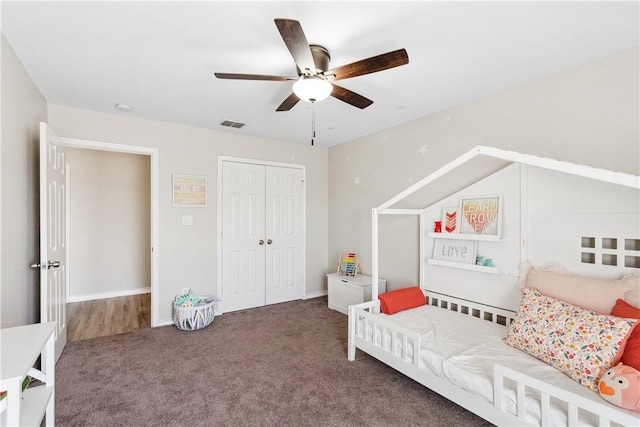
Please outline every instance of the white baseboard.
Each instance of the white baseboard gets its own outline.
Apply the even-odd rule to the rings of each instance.
[[[174,320],[172,319],[164,319],[166,320],[162,320],[154,327],[160,327],[165,326],[174,325]]]
[[[326,291],[320,291],[305,295],[304,300],[316,298],[326,296],[328,295],[328,291],[324,290]],[[165,320],[160,320],[158,324],[156,326],[160,327],[161,326],[175,325],[173,319],[163,319]],[[219,307],[218,305],[218,310],[216,310],[215,316],[221,315],[224,314],[219,311]]]
[[[307,294],[305,295],[304,300],[316,298],[326,296],[328,295],[328,291],[326,289],[325,291],[321,291],[313,293]]]
[[[139,288],[123,290],[101,293],[78,295],[73,296],[69,295],[67,299],[68,304],[69,303],[87,301],[111,298],[136,295],[150,293],[152,289],[149,287],[142,287],[144,288]]]

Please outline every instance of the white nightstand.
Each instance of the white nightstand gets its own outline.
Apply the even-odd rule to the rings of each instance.
[[[372,288],[372,277],[360,274],[355,277],[347,276],[341,276],[334,273],[327,274],[328,282],[328,307],[348,315],[348,305],[356,304],[371,300]],[[386,292],[386,280],[378,278],[378,294]]]

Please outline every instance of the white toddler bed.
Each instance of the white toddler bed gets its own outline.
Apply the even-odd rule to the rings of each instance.
[[[509,426],[522,425],[560,426],[640,426],[638,414],[614,406],[601,399],[599,395],[574,381],[563,373],[539,360],[507,345],[502,340],[515,313],[478,304],[435,293],[426,292],[431,304],[390,315],[380,313],[377,300],[349,306],[348,358],[354,361],[357,348],[367,353],[452,401],[497,425]]]
[[[349,307],[348,358],[354,360],[358,348],[495,425],[640,426],[639,413],[617,407],[555,368],[503,342],[518,307],[519,290],[516,284],[520,268],[526,260],[541,265],[556,263],[572,269],[574,273],[610,278],[637,272],[640,267],[640,228],[637,220],[640,195],[637,176],[487,147],[477,146],[372,210],[372,282],[378,281],[378,231],[380,215],[420,215],[420,286],[428,298],[429,305],[389,315],[381,314],[376,287],[372,288],[372,301]],[[462,196],[480,196],[500,194],[499,231],[496,236],[445,235],[431,232],[432,222],[441,220],[443,208],[457,205]],[[425,195],[417,192],[430,184],[443,182],[442,178],[465,165],[476,177],[485,166],[496,172],[451,195],[430,201],[431,205],[423,209],[391,208],[411,195]],[[435,259],[435,240],[455,238],[476,240],[466,249],[493,259],[495,266],[462,265]],[[442,194],[437,187],[433,194]]]

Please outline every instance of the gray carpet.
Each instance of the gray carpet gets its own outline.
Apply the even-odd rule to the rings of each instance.
[[[354,362],[347,361],[347,316],[327,308],[325,297],[229,313],[216,317],[213,324],[200,331],[188,332],[169,326],[69,343],[61,357],[56,370],[56,423],[62,426],[491,426],[487,422],[436,394],[371,357],[359,351]]]

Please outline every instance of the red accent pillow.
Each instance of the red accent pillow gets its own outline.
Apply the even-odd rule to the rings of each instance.
[[[386,314],[391,314],[408,309],[426,305],[426,299],[424,294],[420,288],[416,287],[410,287],[387,292],[379,295],[379,299],[382,312]]]
[[[627,342],[620,360],[624,364],[632,367],[640,371],[640,327],[635,327],[627,338]],[[622,299],[617,299],[611,314],[618,317],[636,319],[640,319],[640,309],[633,306]]]

